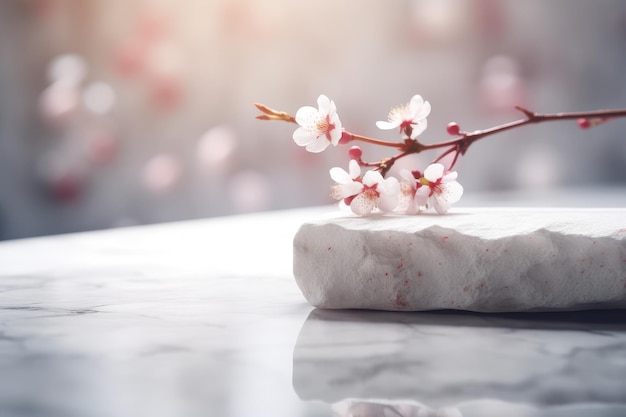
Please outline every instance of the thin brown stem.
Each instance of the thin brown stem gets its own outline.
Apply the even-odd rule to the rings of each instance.
[[[441,154],[436,158],[434,159],[432,163],[437,163],[441,161],[447,156],[453,152],[457,153],[456,154],[451,164],[450,163],[450,167],[454,166],[458,158],[459,154],[458,150],[458,146],[452,146],[449,148]]]
[[[363,142],[377,145],[382,146],[398,148],[402,148],[404,147],[404,143],[389,142],[373,138],[371,138],[359,135],[352,134],[354,140]]]

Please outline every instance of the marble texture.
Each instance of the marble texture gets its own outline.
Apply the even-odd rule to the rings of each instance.
[[[503,312],[605,308],[626,308],[626,209],[613,209],[467,208],[453,211],[446,215],[356,217],[340,215],[334,218],[308,222],[301,227],[294,241],[294,276],[307,300],[314,306],[333,309],[422,310],[453,309],[486,312]]]
[[[314,310],[302,295],[292,275],[292,237],[304,221],[335,216],[336,207],[266,213],[12,241],[0,242],[0,417],[141,417],[250,416],[331,417],[362,410],[378,417],[397,409],[402,417],[458,413],[465,417],[578,417],[587,416],[614,417],[626,415],[625,363],[626,317],[618,311],[506,316],[455,312],[433,313],[402,313]]]
[[[372,411],[374,415],[393,415],[391,408],[404,417],[413,416],[448,417],[469,416],[626,416],[626,318],[622,311],[614,310],[558,313],[508,314],[485,315],[450,311],[422,313],[335,310],[315,309],[308,317],[300,332],[294,352],[294,388],[303,400],[331,402],[340,415],[348,417],[348,410]]]
[[[291,271],[291,249],[294,232],[306,217],[322,215],[332,209],[294,211],[232,217],[0,242],[0,417],[150,417],[299,415],[304,408],[291,386],[291,358],[297,334],[310,309],[294,282]]]

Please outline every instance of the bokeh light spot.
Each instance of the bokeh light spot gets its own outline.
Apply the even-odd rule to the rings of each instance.
[[[270,182],[266,176],[258,171],[250,170],[245,170],[232,177],[228,186],[228,190],[231,201],[236,211],[243,212],[247,212],[263,210],[268,208],[271,202],[271,196],[272,188]]]
[[[49,81],[52,83],[65,83],[77,85],[84,79],[87,70],[85,61],[79,55],[73,54],[66,54],[55,57],[49,64],[47,73]]]
[[[149,160],[145,165],[143,171],[143,181],[145,186],[152,191],[159,192],[163,192],[168,190],[178,183],[182,175],[182,167],[180,161],[172,155],[166,154],[160,154]]]
[[[62,121],[66,119],[77,109],[79,101],[78,92],[75,86],[69,84],[56,82],[52,84],[42,92],[39,101],[39,105],[42,116],[47,119],[53,121]]]
[[[563,175],[562,170],[561,159],[558,153],[550,147],[546,146],[536,146],[521,155],[518,163],[516,175],[519,186],[523,188],[546,189],[557,185]]]
[[[83,103],[88,110],[96,114],[102,115],[111,111],[115,104],[116,100],[116,94],[111,86],[103,82],[95,82],[86,87],[83,92]]]
[[[227,126],[214,126],[198,139],[196,154],[199,162],[203,168],[212,173],[218,173],[222,171],[226,168],[228,163],[238,147],[238,139],[234,130]]]

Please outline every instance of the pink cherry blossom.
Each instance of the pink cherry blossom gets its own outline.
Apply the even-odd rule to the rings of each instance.
[[[342,125],[336,110],[336,104],[325,95],[320,95],[317,100],[318,109],[310,106],[301,107],[297,112],[295,117],[296,121],[300,127],[294,132],[293,137],[296,144],[300,146],[305,146],[308,152],[318,153],[326,149],[332,143],[335,147],[338,143],[342,136]]]
[[[428,166],[419,181],[423,186],[417,189],[415,195],[415,199],[419,201],[426,201],[428,206],[433,206],[437,213],[442,214],[446,213],[452,204],[458,202],[463,193],[463,188],[456,180],[458,175],[456,171],[450,172],[444,172],[444,166],[439,163],[435,163]]]
[[[388,116],[388,121],[378,121],[376,124],[379,129],[388,130],[398,128],[401,133],[404,132],[412,138],[419,136],[427,127],[427,117],[430,113],[431,109],[430,103],[426,101],[419,95],[414,95],[408,104],[392,109]]]
[[[400,190],[400,186],[396,178],[392,177],[388,178],[383,178],[379,171],[368,171],[361,178],[361,168],[356,160],[351,160],[349,164],[349,171],[347,172],[341,168],[335,167],[330,170],[330,176],[337,184],[332,187],[332,196],[338,200],[342,200],[357,215],[369,215],[373,210],[378,209],[384,212],[390,212],[394,210],[398,204]]]

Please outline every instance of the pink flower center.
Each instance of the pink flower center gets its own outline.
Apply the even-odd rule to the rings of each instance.
[[[406,119],[402,121],[399,128],[401,132],[406,132],[408,128],[412,130],[412,125],[414,124],[412,120],[406,120]]]
[[[430,181],[425,178],[426,177],[422,177],[418,179],[418,189],[422,186],[427,186],[430,188],[429,197],[436,193],[440,194],[442,191],[442,178],[439,178],[435,181]]]
[[[442,179],[440,178],[436,180],[438,181],[428,183],[430,190],[429,196],[431,196],[436,193],[439,194],[441,194],[442,190],[442,182],[441,184]]]
[[[369,186],[364,184],[364,189],[363,187],[362,194],[369,200],[375,200],[379,198],[380,194],[377,190],[378,184],[373,184],[375,185]]]
[[[322,134],[324,134],[327,140],[331,141],[331,137],[330,132],[336,128],[335,124],[330,122],[330,115],[326,115],[325,118],[321,119],[316,122],[316,130]]]

